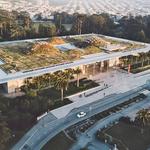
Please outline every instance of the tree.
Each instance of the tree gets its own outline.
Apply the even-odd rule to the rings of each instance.
[[[56,34],[56,29],[55,25],[51,24],[40,24],[39,27],[39,35],[43,37],[49,37],[57,35]]]
[[[31,87],[31,83],[29,78],[28,78],[24,80],[24,85],[21,87],[22,91],[27,92],[28,92],[28,89],[29,91]]]
[[[51,25],[48,29],[49,36],[51,36],[52,37],[56,35],[56,26],[55,25]]]
[[[144,127],[149,121],[150,123],[150,110],[148,109],[143,109],[136,114],[138,114],[137,119],[139,119],[142,123]],[[141,130],[141,133],[143,133],[143,127]]]
[[[41,89],[46,85],[44,85],[45,83],[45,76],[44,75],[42,76],[38,76],[33,78],[32,83],[32,87],[34,84],[34,88],[35,88],[39,91]]]
[[[75,34],[82,34],[83,25],[85,20],[86,15],[85,17],[85,15],[75,14],[75,16],[72,28],[72,32]]]
[[[79,78],[80,80],[79,76],[82,72],[82,71],[78,66],[78,68],[74,70],[74,74],[78,75],[77,76],[77,87],[81,86],[80,85],[80,83]]]
[[[142,121],[143,125],[147,125],[145,124],[148,123],[150,120],[150,110],[148,109],[144,109],[140,111],[136,114],[138,114],[138,118]]]
[[[146,36],[145,33],[146,33],[145,31],[147,27],[145,20],[142,16],[138,16],[134,17],[132,16],[128,16],[130,17],[123,17],[120,21],[120,26],[122,30],[123,34],[123,37],[133,40],[144,41],[146,40]]]
[[[51,82],[55,88],[61,91],[61,101],[63,101],[64,97],[64,88],[65,90],[68,83],[68,80],[62,71],[58,71],[54,73],[51,77]]]
[[[146,40],[146,36],[144,30],[143,29],[137,33],[137,40],[140,41],[144,42]]]
[[[11,136],[11,131],[8,127],[6,122],[4,121],[0,121],[0,149],[3,150],[5,149],[6,143],[10,140]]]
[[[70,80],[71,79],[73,78],[73,69],[67,69],[64,71],[64,75],[67,80],[66,92],[68,89],[68,88]]]
[[[67,82],[67,79],[61,76],[56,76],[54,84],[54,88],[55,87],[59,90],[61,91],[61,101],[63,101],[64,97],[64,89],[66,88],[68,80]]]

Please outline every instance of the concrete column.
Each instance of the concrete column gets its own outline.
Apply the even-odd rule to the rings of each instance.
[[[104,61],[102,61],[101,64],[101,72],[103,72],[104,66]]]
[[[84,76],[86,73],[86,66],[84,64],[82,70]]]
[[[107,60],[107,64],[106,62],[107,66],[107,72],[110,66],[110,60]]]
[[[93,67],[93,75],[95,75],[96,69],[95,71],[96,67],[96,64],[94,62]]]
[[[99,67],[99,72],[101,72],[101,62],[98,63]]]
[[[104,61],[104,70],[107,71],[108,69],[108,61],[106,61],[108,60]]]
[[[5,86],[5,90],[6,88],[7,93],[15,93],[16,92],[16,88],[17,89],[24,85],[24,80],[11,80],[10,82],[9,80]]]

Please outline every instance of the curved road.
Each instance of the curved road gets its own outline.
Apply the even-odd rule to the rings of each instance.
[[[137,88],[127,92],[116,95],[116,94],[106,97],[102,100],[97,101],[91,104],[89,104],[73,110],[65,117],[60,119],[57,119],[53,121],[43,124],[40,122],[36,125],[11,149],[14,150],[25,150],[24,146],[27,145],[29,146],[29,149],[36,150],[40,150],[46,143],[60,132],[65,129],[74,124],[85,119],[89,118],[89,117],[108,109],[124,102],[131,98],[135,97],[136,96],[142,91],[148,86],[146,85],[144,85]],[[87,116],[83,118],[77,118],[77,113],[81,111],[83,111],[87,113]],[[91,107],[92,109],[93,110],[89,111]]]

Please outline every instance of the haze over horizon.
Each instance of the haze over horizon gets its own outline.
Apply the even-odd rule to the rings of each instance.
[[[150,14],[150,1],[148,0],[100,0],[52,0],[22,0],[20,3],[20,0],[0,0],[0,8],[3,9],[10,10],[8,11],[14,10],[21,11],[25,11],[29,12],[31,16],[32,16],[38,13],[42,13],[45,16],[49,15],[54,12],[66,12],[70,14],[76,13],[76,12],[84,14],[108,13],[114,15],[118,15],[122,16],[131,14],[135,16],[136,15],[142,15],[142,16]]]

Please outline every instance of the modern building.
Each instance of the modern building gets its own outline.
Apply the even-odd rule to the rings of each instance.
[[[94,34],[86,34],[82,35],[67,36],[59,37],[55,37],[55,43],[50,43],[52,40],[47,38],[43,39],[39,39],[27,40],[8,42],[1,42],[0,47],[0,90],[6,91],[7,93],[11,93],[18,92],[20,88],[24,83],[25,79],[43,75],[48,73],[52,73],[61,70],[72,68],[81,67],[83,74],[90,76],[91,75],[105,71],[109,68],[116,67],[122,67],[127,68],[127,71],[130,71],[130,67],[132,67],[131,62],[126,63],[126,62],[121,60],[122,57],[126,61],[126,57],[133,56],[133,60],[135,58],[134,63],[135,61],[137,65],[143,58],[138,56],[141,54],[146,54],[146,58],[142,64],[146,66],[150,66],[150,56],[147,55],[150,51],[150,44],[131,41],[123,39]],[[31,53],[26,52],[32,49],[33,51],[37,50],[37,46],[41,50],[42,47],[47,53],[41,54],[37,53],[31,56]],[[51,49],[57,51],[57,55],[51,55]],[[66,56],[64,60],[62,59]],[[138,59],[135,57],[140,57]],[[59,42],[56,40],[59,39]]]

